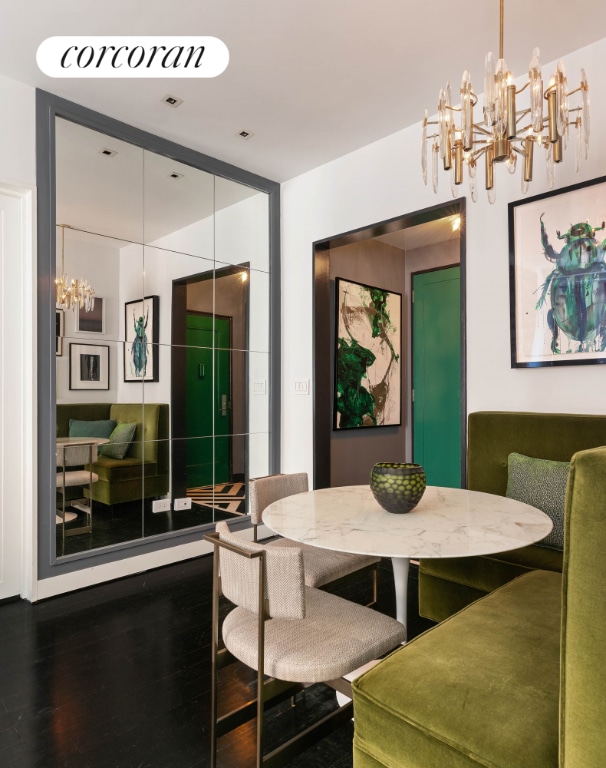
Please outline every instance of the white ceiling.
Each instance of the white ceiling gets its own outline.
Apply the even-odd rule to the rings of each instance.
[[[470,69],[477,91],[482,91],[484,53],[498,48],[499,0],[435,0],[430,4],[401,0],[374,0],[373,4],[343,0],[173,0],[169,3],[145,0],[1,0],[0,73],[53,93],[274,180],[283,181],[421,120],[425,105],[434,113],[439,89],[450,78],[456,91],[464,68]],[[103,35],[213,35],[226,42],[231,60],[225,73],[214,79],[136,80],[52,79],[39,73],[35,58],[37,46],[52,35]],[[606,30],[606,4],[592,0],[553,0],[547,5],[526,0],[507,0],[505,7],[505,58],[516,76],[526,71],[533,46],[540,46],[544,62],[552,61],[601,38]],[[185,100],[178,109],[170,108],[160,101],[169,92]],[[255,135],[247,141],[234,135],[244,128]]]

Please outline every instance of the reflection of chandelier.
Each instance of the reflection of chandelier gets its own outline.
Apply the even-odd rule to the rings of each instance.
[[[81,280],[73,279],[70,281],[65,273],[64,264],[65,227],[69,225],[59,225],[62,229],[62,253],[61,276],[55,279],[56,289],[56,305],[64,309],[70,309],[82,308],[87,312],[93,311],[95,298],[95,291],[86,280],[80,279]]]
[[[474,124],[473,110],[478,100],[472,86],[469,71],[464,71],[460,92],[460,107],[453,106],[450,83],[440,91],[437,121],[428,121],[426,108],[423,123],[422,159],[423,178],[427,184],[427,142],[431,141],[431,160],[433,189],[437,192],[438,180],[438,157],[443,160],[444,169],[451,172],[451,186],[454,197],[463,178],[463,166],[467,165],[471,198],[475,202],[478,196],[475,179],[477,162],[483,155],[485,159],[485,186],[490,204],[495,201],[494,180],[494,163],[505,162],[510,173],[515,173],[518,154],[522,159],[522,192],[526,193],[532,177],[534,147],[546,149],[547,178],[550,189],[554,183],[554,164],[561,162],[568,140],[570,125],[576,127],[576,168],[578,172],[581,155],[587,155],[590,128],[588,86],[585,72],[582,68],[579,88],[568,92],[564,64],[560,61],[544,92],[538,48],[534,49],[529,68],[528,79],[524,86],[518,90],[503,58],[503,8],[504,0],[500,0],[500,55],[495,67],[494,53],[487,53],[485,64],[483,122]],[[529,107],[520,111],[516,111],[516,96],[529,87]],[[581,92],[581,105],[570,110],[568,100],[570,95]],[[427,125],[438,125],[437,134],[427,134]],[[547,101],[547,117],[543,113],[543,100]],[[455,115],[459,112],[459,125],[455,126]]]

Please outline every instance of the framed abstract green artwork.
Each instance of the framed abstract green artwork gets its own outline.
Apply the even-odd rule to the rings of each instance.
[[[401,368],[402,294],[337,277],[335,281],[336,289],[335,389],[333,415],[333,429],[337,430],[401,425]]]

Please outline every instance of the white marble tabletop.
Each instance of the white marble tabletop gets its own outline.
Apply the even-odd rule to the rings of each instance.
[[[415,509],[405,514],[393,514],[386,511],[375,501],[369,486],[345,486],[318,490],[287,497],[271,504],[263,511],[263,522],[274,532],[293,540],[328,549],[396,558],[437,558],[479,555],[507,551],[539,541],[550,533],[553,523],[547,515],[532,506],[500,496],[468,490],[428,486],[421,501]]]

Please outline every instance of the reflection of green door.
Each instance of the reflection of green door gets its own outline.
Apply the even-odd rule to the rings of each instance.
[[[425,468],[428,484],[446,487],[461,487],[461,363],[460,266],[413,274],[413,393],[413,460]]]
[[[187,488],[230,481],[230,350],[230,319],[188,313],[186,324],[186,390]],[[213,371],[213,349],[215,358],[215,365]]]

